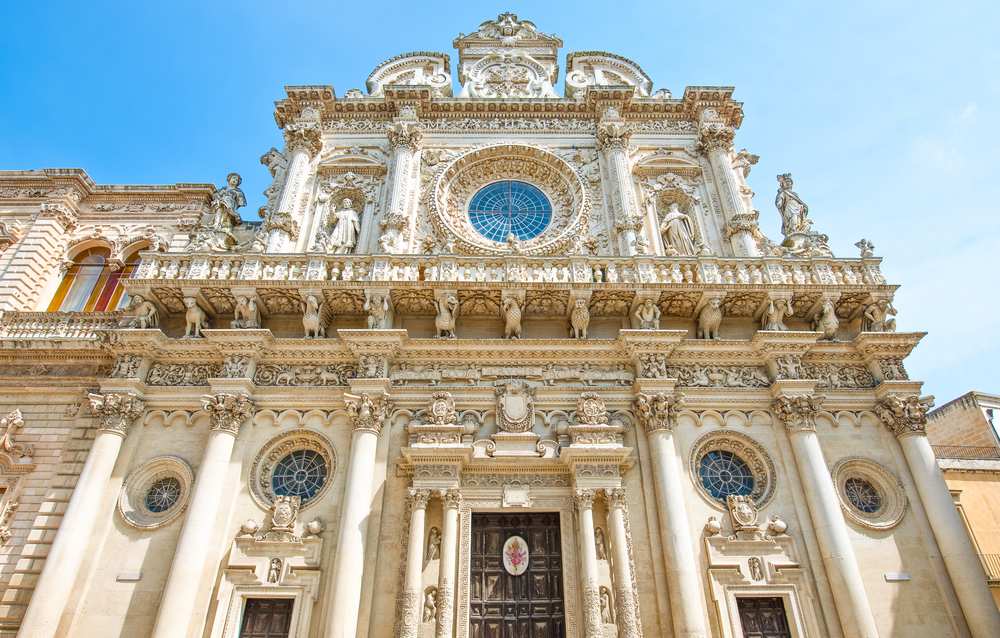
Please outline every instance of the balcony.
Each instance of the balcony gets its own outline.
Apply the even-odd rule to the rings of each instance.
[[[123,315],[121,311],[107,312],[31,312],[9,311],[0,314],[0,341],[25,343],[34,340],[61,340],[75,342],[83,341],[96,344],[100,331],[118,327]]]

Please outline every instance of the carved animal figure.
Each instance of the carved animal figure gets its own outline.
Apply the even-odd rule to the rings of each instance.
[[[367,324],[369,329],[378,329],[392,327],[388,325],[389,315],[389,304],[387,295],[373,295],[366,298],[363,308],[368,314]]]
[[[698,317],[697,332],[697,338],[704,339],[720,339],[719,331],[723,317],[722,302],[720,298],[712,298],[701,310]]]
[[[303,325],[306,338],[316,338],[325,337],[325,331],[326,327],[323,318],[323,313],[325,306],[325,302],[320,303],[315,295],[308,295],[306,299],[303,314]]]
[[[762,317],[762,329],[766,331],[787,331],[788,329],[784,322],[784,318],[791,314],[788,301],[784,299],[770,300],[770,302]]]
[[[247,329],[260,327],[260,315],[255,298],[248,296],[242,295],[237,297],[234,309],[234,319],[231,323],[232,328],[240,328]]]
[[[186,308],[185,319],[185,337],[202,337],[201,330],[209,327],[209,323],[207,315],[199,306],[196,299],[192,297],[185,297],[183,301]]]
[[[517,300],[512,297],[508,297],[503,300],[502,308],[505,320],[505,338],[511,339],[520,338],[521,330],[522,311]]]
[[[435,319],[436,336],[440,338],[456,338],[455,326],[459,303],[457,298],[453,295],[449,295],[443,299],[436,299],[435,303],[437,310],[437,315]]]
[[[821,312],[814,321],[813,329],[823,333],[823,339],[830,340],[834,340],[839,327],[839,323],[833,302],[828,299],[824,301]]]
[[[154,305],[140,295],[137,294],[133,296],[130,308],[135,313],[133,318],[124,321],[124,326],[130,328],[149,329],[158,327],[159,320],[158,311]]]
[[[582,298],[576,300],[570,317],[571,327],[571,337],[577,339],[587,339],[587,333],[590,319],[590,315],[587,300]]]

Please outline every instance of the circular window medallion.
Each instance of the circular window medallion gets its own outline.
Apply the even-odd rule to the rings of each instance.
[[[552,209],[548,199],[540,189],[526,182],[511,180],[505,180],[492,183],[479,190],[473,197],[469,205],[469,218],[472,225],[482,236],[499,243],[506,242],[510,236],[520,242],[535,238],[545,230],[551,221]]]
[[[508,538],[504,544],[502,549],[503,559],[503,564],[506,571],[513,576],[518,576],[527,571],[529,563],[529,555],[528,546],[525,540],[519,536],[515,535]]]
[[[123,485],[118,502],[118,509],[123,518],[129,525],[141,529],[155,529],[169,523],[183,512],[187,504],[194,477],[189,465],[181,459],[173,456],[155,457],[131,473]]]
[[[254,460],[251,472],[251,494],[262,508],[269,509],[276,495],[300,497],[303,509],[314,502],[328,490],[336,468],[336,460],[332,445],[322,434],[305,430],[298,430],[278,436],[266,444]]]
[[[868,459],[857,457],[841,459],[834,467],[832,473],[844,513],[847,518],[857,524],[870,529],[883,530],[892,528],[899,524],[906,510],[907,502],[902,486],[896,477],[886,468],[880,464]]]
[[[693,444],[690,460],[690,468],[697,490],[716,506],[724,505],[727,495],[742,495],[751,497],[758,508],[766,504],[774,494],[774,465],[764,448],[752,438],[736,432],[718,431],[703,435]]]

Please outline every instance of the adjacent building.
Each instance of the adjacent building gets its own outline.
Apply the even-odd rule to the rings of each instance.
[[[379,63],[361,89],[292,85],[274,109],[285,142],[260,158],[273,179],[254,223],[236,173],[223,184],[103,185],[76,168],[0,172],[0,636],[281,638],[602,636],[749,637],[999,636],[1000,618],[926,435],[929,402],[902,363],[923,334],[896,331],[893,293],[867,240],[858,241],[859,256],[834,256],[820,227],[835,211],[810,210],[787,173],[778,176],[775,208],[759,214],[746,178],[758,157],[733,145],[744,112],[731,87],[691,86],[678,95],[659,88],[633,60],[600,50],[561,54],[562,42],[510,13],[454,40],[457,56],[435,51],[408,52]],[[757,226],[760,214],[781,216],[782,237],[771,241]]]

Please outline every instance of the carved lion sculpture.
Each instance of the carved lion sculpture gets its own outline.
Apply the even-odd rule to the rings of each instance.
[[[209,327],[209,323],[207,315],[199,306],[196,299],[192,297],[184,297],[184,304],[187,309],[185,315],[185,337],[202,337],[201,330]]]
[[[522,313],[518,301],[511,296],[503,300],[502,308],[505,320],[505,338],[511,339],[520,338]]]
[[[823,302],[821,313],[815,318],[813,326],[814,330],[822,332],[824,340],[834,340],[836,336],[839,324],[834,305],[832,301],[828,299]]]
[[[590,315],[587,300],[582,298],[576,300],[574,307],[571,313],[571,336],[576,339],[586,339],[590,319]]]
[[[701,310],[698,316],[697,333],[697,338],[704,339],[720,339],[719,330],[721,325],[723,314],[721,306],[723,302],[718,298],[712,298]]]
[[[325,337],[325,326],[323,320],[323,310],[326,302],[320,303],[315,295],[308,295],[306,299],[303,311],[303,325],[306,338],[316,338]]]

